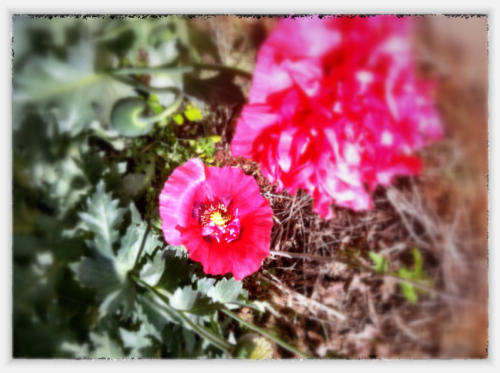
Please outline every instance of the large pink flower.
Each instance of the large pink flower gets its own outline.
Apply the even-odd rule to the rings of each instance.
[[[368,17],[283,19],[259,50],[249,102],[242,112],[232,143],[232,155],[248,157],[260,163],[263,174],[272,182],[294,194],[298,188],[304,189],[315,198],[314,210],[326,219],[332,218],[331,203],[357,210],[370,209],[372,205],[370,194],[378,185],[389,185],[394,175],[417,175],[422,168],[420,159],[410,154],[415,150],[442,137],[442,129],[438,115],[430,98],[432,83],[416,80],[410,44],[412,19],[392,16]]]
[[[185,245],[191,259],[200,262],[203,266],[205,273],[215,275],[233,273],[236,280],[240,280],[258,270],[264,258],[269,255],[270,240],[273,212],[268,201],[261,196],[257,182],[250,176],[245,175],[241,169],[226,167],[206,167],[200,159],[191,159],[182,166],[177,168],[166,182],[159,198],[160,204],[160,215],[163,222],[162,227],[166,241],[172,245]]]

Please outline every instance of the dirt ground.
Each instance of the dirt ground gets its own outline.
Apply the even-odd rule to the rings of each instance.
[[[444,140],[419,152],[425,163],[424,172],[417,178],[399,178],[391,188],[378,188],[374,194],[375,208],[369,212],[357,213],[337,207],[333,221],[323,221],[312,212],[312,199],[304,192],[293,196],[277,192],[261,175],[257,164],[230,156],[230,142],[240,108],[214,108],[211,119],[220,123],[216,132],[224,138],[215,158],[222,165],[237,165],[256,177],[264,196],[270,200],[275,216],[271,250],[276,252],[266,259],[261,271],[245,280],[245,286],[253,298],[270,301],[280,314],[279,318],[270,314],[261,318],[244,308],[239,315],[261,325],[316,357],[369,358],[486,358],[488,354],[488,280],[487,247],[488,105],[487,18],[428,16],[417,18],[417,31],[414,44],[419,74],[437,80],[436,102],[446,131]],[[212,33],[217,43],[223,63],[252,71],[255,61],[255,51],[275,24],[277,19],[220,17],[194,20],[197,26]],[[431,287],[418,290],[418,302],[412,303],[404,297],[399,279],[374,272],[368,252],[378,253],[387,260],[389,273],[404,267],[412,269],[416,260],[412,250],[416,248],[422,256],[422,268]],[[276,346],[275,357],[293,357],[286,351]]]

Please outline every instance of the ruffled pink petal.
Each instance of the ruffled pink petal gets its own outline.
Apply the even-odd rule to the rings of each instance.
[[[263,260],[269,255],[270,233],[273,225],[272,218],[273,214],[268,201],[252,212],[244,216],[241,220],[241,225],[242,229],[238,239],[232,242],[227,243],[223,242],[219,243],[213,241],[209,243],[202,239],[194,227],[186,229],[182,234],[182,239],[191,259],[201,263],[205,273],[213,275],[218,275],[232,272],[236,280],[240,280],[245,277],[257,271],[260,267]]]
[[[238,215],[242,223],[246,215],[262,209],[272,213],[269,202],[261,196],[259,188],[253,177],[244,174],[243,169],[227,167],[220,168],[211,166],[208,170],[205,193],[211,198],[226,194],[230,195],[233,199],[234,208],[238,210]]]
[[[241,169],[226,167],[222,168],[212,167],[208,168],[198,159],[193,159],[176,169],[167,181],[160,197],[160,214],[163,221],[162,227],[167,241],[173,245],[185,245],[191,259],[200,262],[207,274],[217,275],[232,273],[236,279],[240,280],[258,270],[264,258],[269,255],[270,236],[273,223],[272,219],[273,213],[268,201],[260,195],[259,187],[253,178],[244,174]],[[228,225],[217,225],[211,221],[202,226],[199,219],[193,212],[193,206],[201,210],[205,200],[219,200],[229,208],[234,217]]]
[[[191,214],[194,200],[193,199],[201,185],[206,181],[206,177],[205,172],[206,168],[200,159],[191,159],[182,166],[176,168],[165,184],[163,189],[159,197],[159,210],[162,221],[162,228],[166,241],[172,245],[181,245],[180,232],[178,227],[186,227],[191,219]]]
[[[315,198],[314,210],[327,219],[334,216],[329,206],[333,203],[356,210],[370,209],[372,205],[370,194],[378,185],[388,185],[396,175],[415,175],[421,171],[421,163],[410,153],[444,136],[441,121],[431,99],[432,83],[418,81],[414,70],[410,39],[413,21],[410,17],[376,16],[363,18],[315,17],[282,20],[259,51],[249,103],[244,109],[232,142],[233,154],[249,157],[260,164],[264,176],[277,185],[277,190],[288,189],[292,194],[298,189],[304,189]]]
[[[303,92],[308,96],[315,96],[319,93],[321,81],[323,78],[323,71],[321,63],[318,59],[307,58],[299,61],[295,61],[287,60],[282,64],[282,68],[289,73],[290,76],[294,83],[298,85]]]
[[[232,154],[235,156],[242,156],[249,157],[259,149],[255,148],[257,137],[259,136],[268,129],[278,123],[279,115],[275,113],[274,114],[268,105],[254,105],[252,106],[247,106],[243,111],[238,121],[235,135],[232,142]]]

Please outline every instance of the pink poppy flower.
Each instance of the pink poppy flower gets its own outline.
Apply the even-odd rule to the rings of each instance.
[[[259,270],[264,258],[269,255],[270,235],[273,224],[273,212],[268,201],[261,196],[257,182],[250,176],[245,175],[241,169],[226,167],[206,167],[200,159],[191,159],[182,166],[177,168],[166,182],[159,198],[162,227],[166,241],[172,245],[185,245],[191,259],[201,263],[205,273],[213,275],[232,273],[237,281]]]
[[[309,18],[283,19],[259,50],[249,102],[241,114],[232,143],[232,155],[248,157],[260,163],[263,174],[281,190],[285,188],[293,195],[297,189],[304,189],[315,199],[314,210],[327,220],[333,217],[331,203],[357,210],[371,209],[372,205],[370,193],[379,185],[389,185],[394,175],[417,175],[422,169],[421,161],[412,152],[442,137],[443,130],[430,95],[434,84],[417,80],[414,68],[410,42],[413,19],[390,16],[346,18]]]

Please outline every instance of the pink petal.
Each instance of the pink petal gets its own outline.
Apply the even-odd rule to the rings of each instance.
[[[357,210],[370,209],[372,205],[370,194],[378,185],[388,185],[395,175],[417,175],[421,170],[421,162],[410,153],[444,136],[441,121],[431,98],[433,83],[419,81],[414,70],[410,40],[413,24],[411,17],[382,16],[368,17],[326,17],[322,19],[314,17],[282,20],[259,51],[249,103],[244,109],[232,142],[233,154],[249,157],[260,163],[263,174],[281,190],[285,188],[293,194],[298,189],[304,189],[315,198],[314,210],[327,219],[334,217],[330,207],[331,203]]]
[[[202,184],[206,179],[205,172],[206,168],[201,160],[197,159],[191,159],[182,166],[175,169],[165,184],[162,192],[159,197],[159,210],[162,221],[162,228],[166,241],[172,245],[181,245],[180,234],[178,227],[186,227],[192,218],[191,214],[194,201],[194,197]]]

